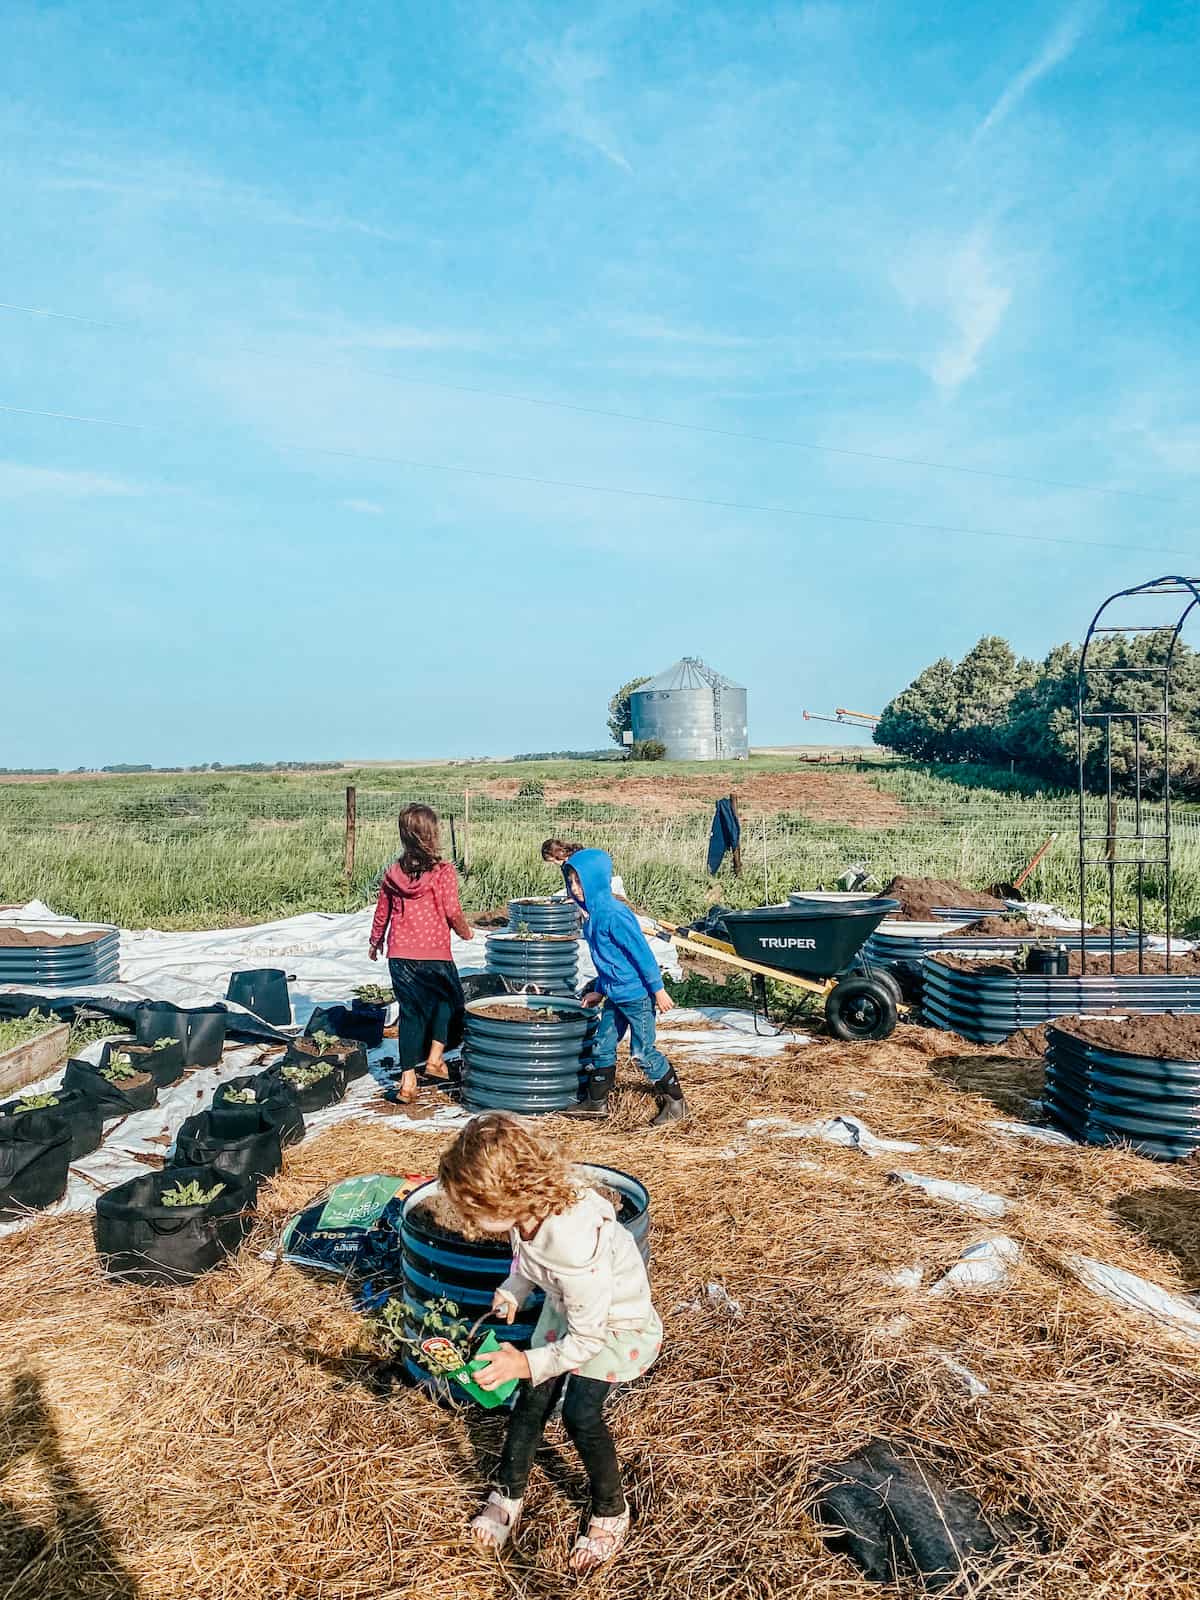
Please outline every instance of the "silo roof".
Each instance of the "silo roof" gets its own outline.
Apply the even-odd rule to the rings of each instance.
[[[706,688],[721,688],[740,689],[744,687],[714,670],[698,658],[684,657],[673,665],[641,685],[634,693],[673,691]]]

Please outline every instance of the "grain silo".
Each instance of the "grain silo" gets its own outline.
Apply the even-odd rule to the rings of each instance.
[[[686,657],[638,688],[631,696],[632,733],[634,741],[657,740],[665,746],[668,760],[711,760],[749,757],[747,690],[716,672],[698,658]]]

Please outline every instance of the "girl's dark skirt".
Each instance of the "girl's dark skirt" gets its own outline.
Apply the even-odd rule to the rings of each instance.
[[[452,961],[390,958],[388,964],[394,994],[399,1006],[398,1039],[399,1064],[402,1071],[413,1070],[427,1058],[431,1044],[436,1041],[453,1048],[461,1043],[465,1000],[458,972]]]

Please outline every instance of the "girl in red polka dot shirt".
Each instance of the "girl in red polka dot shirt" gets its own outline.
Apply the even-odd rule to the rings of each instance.
[[[399,1005],[398,1046],[401,1071],[399,1100],[408,1104],[416,1097],[416,1068],[423,1063],[429,1077],[447,1078],[443,1052],[452,1033],[460,1036],[465,1001],[458,971],[451,957],[450,930],[467,942],[475,937],[462,912],[454,866],[440,857],[439,818],[429,806],[411,805],[400,813],[398,823],[402,854],[384,874],[370,933],[370,959],[377,960],[385,941],[392,987]]]

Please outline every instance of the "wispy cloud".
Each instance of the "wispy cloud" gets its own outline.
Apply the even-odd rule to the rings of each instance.
[[[1010,81],[974,133],[972,142],[979,140],[1006,119],[1038,82],[1071,55],[1083,34],[1087,18],[1085,6],[1077,6],[1064,16],[1051,33],[1036,56]]]
[[[613,332],[632,339],[676,345],[719,349],[744,348],[758,343],[756,339],[709,330],[676,325],[656,317],[629,315],[610,319],[608,325]]]
[[[344,508],[357,514],[371,516],[380,516],[385,514],[384,507],[375,502],[366,499],[348,498],[340,502]]]
[[[69,471],[41,468],[13,462],[0,462],[0,499],[20,499],[47,496],[76,499],[123,497],[135,497],[144,494],[142,486],[125,479],[83,471]]]
[[[492,342],[480,334],[462,330],[383,325],[361,327],[334,335],[334,342],[343,348],[382,351],[426,350],[431,351],[481,351]]]
[[[619,147],[617,137],[595,105],[595,86],[607,76],[608,69],[606,59],[596,51],[583,50],[573,43],[569,32],[558,45],[530,45],[526,51],[526,60],[532,76],[540,83],[548,101],[548,119],[562,134],[591,148],[620,169],[632,173],[631,164]]]
[[[999,281],[986,234],[978,228],[955,246],[926,246],[893,275],[902,298],[910,307],[931,310],[948,325],[947,332],[920,363],[939,388],[952,392],[976,372],[983,352],[999,328],[1012,298],[1012,288]]]

